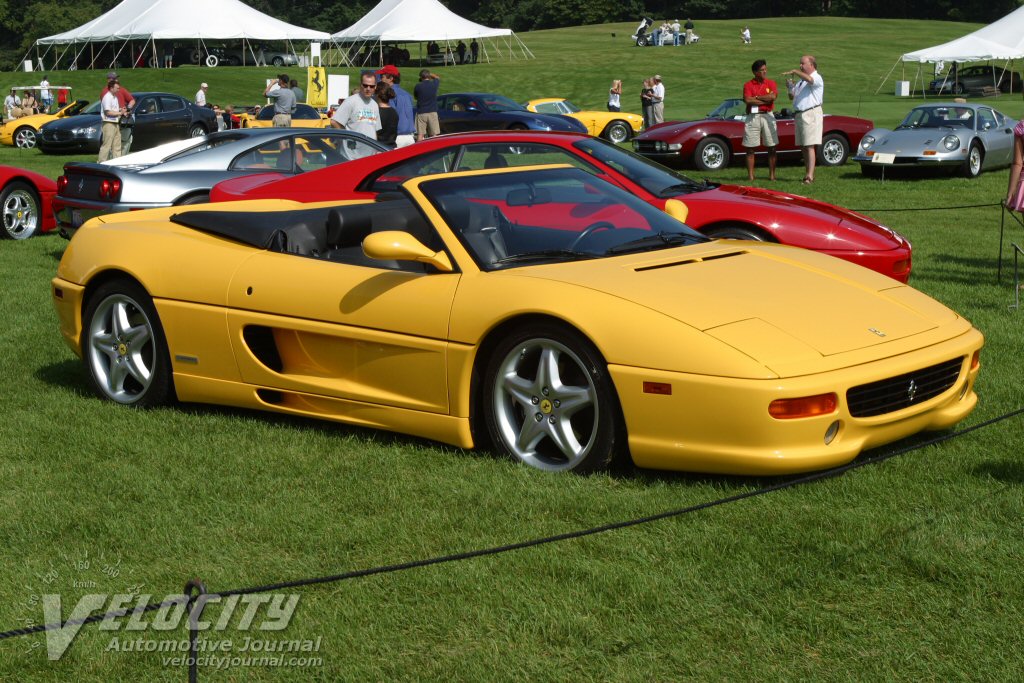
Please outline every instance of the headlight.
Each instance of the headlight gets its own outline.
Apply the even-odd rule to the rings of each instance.
[[[955,135],[947,135],[941,141],[946,150],[950,151],[954,151],[960,147],[960,139]]]
[[[862,149],[867,149],[873,145],[877,141],[874,137],[870,135],[866,135],[862,138],[861,145]]]
[[[93,134],[99,129],[95,126],[89,126],[82,128],[76,128],[72,129],[72,134],[76,136],[88,136]]]

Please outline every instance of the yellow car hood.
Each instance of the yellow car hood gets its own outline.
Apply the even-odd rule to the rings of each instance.
[[[571,268],[560,269],[556,279],[612,295],[649,308],[706,333],[777,370],[791,364],[891,344],[893,354],[906,349],[906,345],[893,343],[959,321],[956,330],[943,329],[942,338],[963,332],[970,327],[948,308],[911,288],[866,269],[813,252],[782,246],[720,241],[709,244],[624,257],[578,262]],[[530,276],[543,276],[540,268]]]

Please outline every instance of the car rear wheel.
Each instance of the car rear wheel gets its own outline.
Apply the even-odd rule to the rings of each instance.
[[[491,441],[500,451],[532,467],[548,471],[574,471],[580,473],[602,470],[609,466],[625,437],[616,395],[604,359],[591,343],[575,331],[553,324],[530,324],[506,336],[496,347],[487,364],[483,389],[483,413]]]
[[[961,83],[958,82],[953,84],[952,92],[957,95],[962,95],[965,91],[965,86]]]
[[[707,236],[716,239],[728,239],[758,241],[770,241],[761,233],[748,227],[736,224],[728,224],[700,231]]]
[[[29,126],[22,126],[15,131],[14,136],[14,143],[17,148],[35,148],[37,141],[37,131]]]
[[[819,158],[819,163],[824,166],[839,166],[846,163],[849,153],[849,146],[846,140],[842,135],[835,133],[831,133],[824,136],[820,149]]]
[[[166,339],[151,298],[138,284],[127,280],[114,280],[101,286],[90,299],[83,315],[82,356],[94,389],[103,398],[122,404],[149,407],[167,403],[173,398],[173,385]]]
[[[26,183],[19,181],[11,181],[0,193],[0,207],[2,207],[3,227],[2,237],[17,240],[26,239],[37,233],[41,221],[40,198],[34,189]]]
[[[278,56],[273,58],[272,63],[275,66],[282,66],[284,65],[284,61],[282,57]]]
[[[726,142],[720,138],[712,137],[705,137],[696,147],[694,154],[694,162],[697,168],[702,171],[717,171],[727,167],[730,160],[730,152]]]
[[[189,131],[189,137],[200,137],[207,134],[206,130],[203,126],[196,124],[191,127]]]
[[[624,143],[630,139],[632,130],[626,121],[617,120],[610,123],[603,132],[602,137],[615,144]]]
[[[981,172],[984,155],[984,153],[979,143],[972,142],[967,156],[962,167],[962,174],[967,178],[976,178]]]

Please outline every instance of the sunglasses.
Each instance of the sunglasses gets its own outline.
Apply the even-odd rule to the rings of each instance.
[[[367,88],[374,89],[376,86],[376,84],[361,84],[362,89],[363,88]]]

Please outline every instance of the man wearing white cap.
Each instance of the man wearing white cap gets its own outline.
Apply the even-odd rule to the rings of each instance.
[[[209,87],[207,83],[203,82],[200,87],[195,96],[194,100],[196,104],[201,107],[205,107],[207,103],[206,97],[206,93]]]

